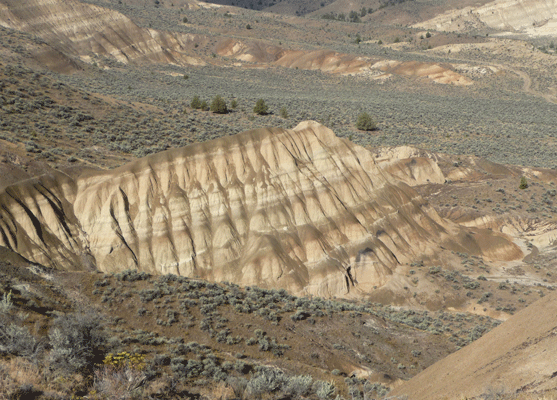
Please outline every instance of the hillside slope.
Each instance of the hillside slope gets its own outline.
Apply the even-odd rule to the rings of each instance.
[[[1,0],[0,5],[0,26],[19,30],[37,35],[48,42],[56,45],[57,50],[70,57],[78,57],[87,62],[91,62],[91,56],[104,56],[113,57],[120,62],[126,63],[151,62],[182,64],[202,64],[202,62],[185,54],[186,50],[193,47],[197,39],[195,35],[178,33],[161,32],[153,29],[141,28],[124,15],[109,9],[82,3],[74,0],[64,1],[41,2],[34,0]]]
[[[544,36],[555,36],[557,24],[557,3],[553,0],[506,0],[502,1],[493,1],[481,6],[471,6],[446,12],[432,19],[416,25],[416,27],[446,31],[466,32],[470,30],[490,28],[502,31],[507,34],[514,34],[521,33],[531,37]]]
[[[552,293],[509,319],[503,324],[472,344],[438,362],[395,390],[391,395],[408,395],[408,400],[429,399],[427,400],[454,398],[474,398],[490,390],[502,388],[507,394],[524,392],[541,394],[549,390],[555,391],[555,381],[556,371],[555,360],[557,348],[557,293]]]

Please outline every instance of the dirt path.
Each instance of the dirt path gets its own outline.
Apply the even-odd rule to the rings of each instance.
[[[526,72],[511,67],[503,64],[499,64],[491,63],[495,66],[504,70],[507,70],[513,73],[518,75],[523,81],[523,86],[522,90],[527,93],[544,98],[548,102],[557,104],[557,98],[555,95],[555,89],[549,89],[553,94],[547,94],[537,91],[532,88],[532,78]]]

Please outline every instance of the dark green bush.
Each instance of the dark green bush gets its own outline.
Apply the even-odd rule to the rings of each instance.
[[[263,99],[258,99],[254,107],[253,112],[259,115],[267,115],[268,113],[268,107]]]
[[[202,104],[202,103],[198,95],[195,95],[192,100],[190,104],[191,108],[198,109],[200,109]]]
[[[358,118],[356,124],[356,128],[360,130],[367,131],[371,131],[376,129],[377,128],[377,124],[369,114],[365,112],[358,114]]]
[[[212,101],[210,108],[213,113],[221,114],[225,114],[228,113],[226,102],[220,95],[216,95]]]
[[[141,272],[136,270],[126,270],[116,274],[115,277],[120,281],[127,281],[132,282],[140,280],[148,280],[150,277],[150,275],[142,271]]]

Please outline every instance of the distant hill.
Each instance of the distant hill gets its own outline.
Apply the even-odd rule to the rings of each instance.
[[[305,15],[316,11],[334,2],[334,0],[210,0],[209,3],[231,6],[261,11],[265,11],[289,15]]]
[[[261,11],[287,0],[215,0],[207,2],[221,5],[234,6],[247,9],[251,9]]]

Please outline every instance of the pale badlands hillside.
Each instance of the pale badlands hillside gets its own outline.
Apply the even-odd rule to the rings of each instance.
[[[261,129],[161,153],[141,159],[114,170],[85,172],[74,179],[62,173],[54,173],[7,187],[0,194],[0,245],[10,248],[31,261],[63,269],[97,268],[102,271],[133,269],[269,287],[283,287],[293,292],[332,296],[362,295],[388,284],[398,268],[420,257],[434,258],[449,250],[461,251],[495,260],[521,259],[523,253],[506,235],[484,230],[467,229],[442,218],[410,187],[378,165],[370,152],[344,139],[337,138],[331,130],[315,122],[304,122],[292,130]]]
[[[470,6],[448,11],[430,20],[415,25],[416,27],[446,31],[454,31],[463,32],[473,29],[491,28],[501,32],[498,34],[521,34],[532,37],[545,36],[555,36],[557,25],[557,3],[553,0],[497,0],[478,6]]]
[[[203,62],[186,54],[187,49],[194,48],[194,43],[201,44],[205,39],[199,39],[196,35],[164,32],[140,27],[129,18],[118,12],[105,8],[73,1],[2,0],[0,4],[0,25],[9,28],[31,33],[54,45],[56,49],[67,56],[92,63],[91,55],[111,57],[123,63],[138,62],[149,62],[198,65]]]

